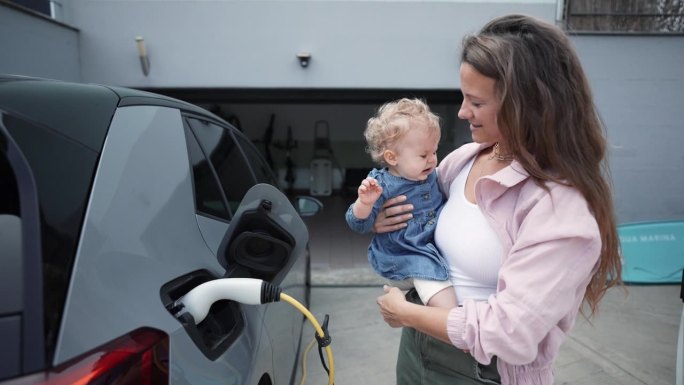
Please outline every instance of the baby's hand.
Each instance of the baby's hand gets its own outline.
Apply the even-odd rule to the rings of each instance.
[[[375,179],[371,177],[366,177],[361,183],[358,189],[358,201],[366,205],[371,206],[378,200],[382,193],[382,188]]]

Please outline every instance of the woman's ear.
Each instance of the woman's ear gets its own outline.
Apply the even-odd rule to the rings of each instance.
[[[383,157],[385,162],[389,165],[392,166],[396,166],[397,164],[397,155],[394,151],[390,150],[385,150],[383,153]]]

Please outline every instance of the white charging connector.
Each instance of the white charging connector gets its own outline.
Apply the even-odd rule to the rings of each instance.
[[[191,315],[197,325],[205,319],[213,303],[220,300],[232,300],[243,304],[252,305],[258,305],[270,302],[278,301],[280,296],[280,289],[263,280],[250,278],[225,278],[209,281],[199,285],[175,302],[182,307],[177,315],[187,312]]]
[[[230,300],[249,305],[259,305],[282,300],[289,303],[301,312],[309,320],[316,330],[320,347],[325,349],[330,367],[327,371],[329,380],[328,385],[334,385],[334,362],[330,342],[330,337],[317,321],[311,312],[294,298],[282,292],[281,288],[261,279],[246,278],[222,278],[203,283],[194,288],[184,296],[180,298],[173,304],[174,316],[178,318],[187,313],[192,316],[196,325],[206,318],[213,303],[220,300]]]

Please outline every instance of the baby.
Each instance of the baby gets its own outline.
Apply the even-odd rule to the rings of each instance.
[[[414,208],[413,217],[402,230],[374,235],[368,250],[369,263],[377,273],[388,280],[389,284],[404,290],[414,287],[425,305],[451,308],[457,305],[456,296],[449,278],[447,263],[435,246],[433,239],[437,218],[445,199],[438,186],[436,173],[437,159],[436,153],[440,138],[439,118],[419,99],[403,99],[384,104],[374,117],[369,119],[364,135],[368,145],[367,150],[374,161],[384,167],[373,169],[358,187],[358,199],[347,209],[346,220],[352,230],[359,233],[366,233],[370,231],[384,201],[399,195],[405,195]]]

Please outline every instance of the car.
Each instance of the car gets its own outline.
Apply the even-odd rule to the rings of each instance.
[[[174,306],[186,293],[203,283],[222,278],[245,277],[271,282],[308,307],[309,254],[308,233],[301,216],[316,214],[321,203],[310,197],[287,198],[278,188],[274,173],[248,138],[221,118],[195,105],[161,95],[127,88],[7,75],[0,75],[0,288],[0,384],[131,384],[291,384],[299,378],[297,360],[305,317],[293,307],[281,301],[260,306],[246,305],[226,299],[213,303],[206,319],[198,324],[175,316]]]

